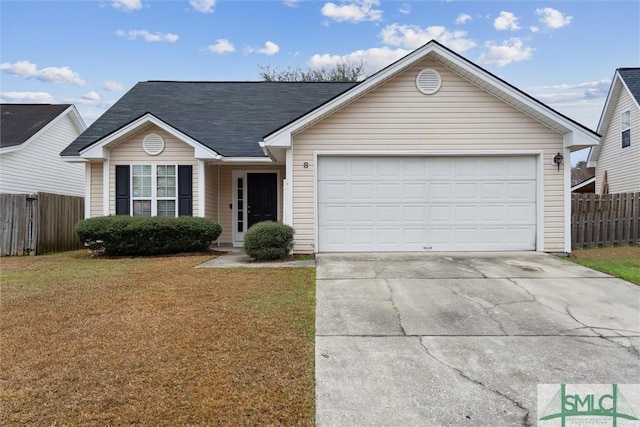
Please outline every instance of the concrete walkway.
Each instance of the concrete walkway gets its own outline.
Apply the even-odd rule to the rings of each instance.
[[[199,265],[195,268],[267,268],[290,267],[315,267],[316,264],[315,259],[296,261],[279,261],[257,262],[245,254],[241,248],[227,247],[220,247],[219,256],[213,259]]]
[[[316,421],[318,426],[505,426],[560,425],[537,420],[549,402],[537,400],[537,385],[545,384],[583,384],[640,383],[640,287],[547,254],[533,253],[457,253],[451,254],[319,254],[317,260],[316,381]],[[640,411],[640,385],[624,395],[632,406]]]

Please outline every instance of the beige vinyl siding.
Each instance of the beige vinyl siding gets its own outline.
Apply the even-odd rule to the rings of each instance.
[[[296,135],[293,140],[293,225],[296,231],[294,252],[302,253],[314,251],[314,151],[366,150],[371,151],[406,150],[459,151],[462,156],[467,150],[529,150],[544,151],[544,250],[549,251],[564,251],[564,213],[563,170],[558,172],[552,162],[553,155],[563,151],[563,136],[501,101],[434,61],[427,59]],[[424,68],[434,68],[441,74],[442,87],[435,95],[423,95],[415,87],[416,74]],[[306,170],[303,166],[306,161],[309,166]]]
[[[212,165],[208,164],[205,168],[205,217],[213,220],[218,221],[218,181],[219,165]]]
[[[233,237],[233,211],[230,207],[234,202],[232,193],[233,187],[232,176],[233,178],[233,171],[246,171],[261,172],[280,171],[280,181],[278,182],[280,195],[280,210],[277,215],[282,220],[282,200],[283,196],[282,183],[285,176],[285,171],[284,166],[254,165],[233,165],[235,166],[220,165],[220,176],[219,213],[220,211],[219,223],[222,228],[222,233],[220,239],[220,243],[232,243]]]
[[[90,164],[90,198],[91,196],[90,205],[90,217],[102,216],[104,215],[103,210],[103,162],[94,162]]]
[[[115,166],[120,165],[143,164],[165,164],[192,165],[193,212],[195,216],[198,211],[198,162],[195,158],[194,149],[190,146],[153,124],[110,150],[109,173],[109,210],[110,214],[115,214]],[[151,156],[145,153],[142,146],[143,138],[150,133],[155,133],[161,135],[165,142],[165,147],[163,152],[155,156]]]
[[[63,116],[56,118],[54,123],[31,141],[24,144],[19,150],[0,154],[0,193],[30,193],[43,192],[79,196],[84,196],[86,175],[84,164],[64,161],[60,156],[60,152],[64,149],[80,135],[81,131],[74,123],[70,112]]]
[[[601,192],[605,171],[607,171],[607,178],[609,186],[609,193],[640,192],[640,112],[627,90],[623,88],[617,101],[606,133],[601,140],[602,147],[596,165],[596,194]],[[630,111],[631,119],[631,145],[623,149],[621,143],[621,114],[626,110]]]

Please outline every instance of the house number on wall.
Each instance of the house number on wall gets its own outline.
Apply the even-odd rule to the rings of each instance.
[[[303,165],[303,166],[306,170],[309,166],[309,163],[308,162],[304,162]]]

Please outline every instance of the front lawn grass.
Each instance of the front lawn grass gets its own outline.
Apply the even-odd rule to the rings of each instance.
[[[314,425],[314,354],[315,270],[310,268],[228,269],[193,269],[210,257],[200,255],[146,258],[92,258],[82,251],[42,256],[4,258],[0,260],[2,292],[0,321],[0,425],[11,425]]]
[[[572,254],[576,257],[570,257],[569,260],[577,263],[606,273],[640,285],[640,246],[619,246],[617,247],[596,248],[575,250]]]

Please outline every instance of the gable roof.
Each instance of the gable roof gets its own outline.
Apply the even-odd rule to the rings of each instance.
[[[261,144],[263,150],[277,157],[282,155],[282,149],[291,146],[291,135],[329,115],[348,103],[372,90],[427,57],[435,60],[467,80],[520,111],[563,135],[565,147],[575,150],[595,145],[599,142],[599,135],[585,126],[551,108],[479,66],[475,64],[436,41],[432,40],[368,78],[348,91],[338,96],[302,117],[266,136]]]
[[[636,99],[636,103],[640,104],[640,68],[619,68],[618,71],[631,95]]]
[[[607,131],[620,94],[625,89],[635,102],[636,106],[640,111],[640,68],[619,68],[615,72],[600,119],[597,132],[601,135],[605,135]],[[587,162],[589,166],[595,166],[602,148],[602,144],[592,147]]]
[[[265,135],[308,112],[357,84],[352,82],[204,82],[149,81],[138,83],[97,120],[80,136],[62,152],[61,156],[79,156],[82,151],[126,127],[140,118],[150,115],[224,157],[265,157],[257,142]]]
[[[69,104],[0,104],[0,148],[6,148],[19,146],[27,141],[40,131],[57,117],[72,106]]]

